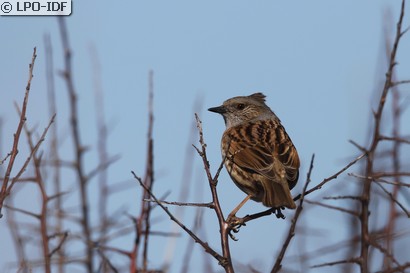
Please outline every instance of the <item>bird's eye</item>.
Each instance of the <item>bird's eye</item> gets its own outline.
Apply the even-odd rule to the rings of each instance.
[[[245,107],[245,105],[241,103],[237,105],[237,109],[239,110],[243,110]]]

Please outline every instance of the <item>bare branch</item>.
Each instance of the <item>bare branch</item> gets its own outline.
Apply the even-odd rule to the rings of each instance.
[[[110,158],[106,158],[106,159],[107,160],[102,162],[98,165],[86,175],[86,181],[88,181],[90,180],[96,175],[107,169],[107,168],[121,158],[119,157],[121,156],[117,155]]]
[[[410,82],[410,80],[401,80],[403,81],[398,81],[392,82],[392,87],[393,87],[404,84],[409,84]],[[406,31],[408,30],[407,28]]]
[[[365,176],[353,173],[350,173],[347,175],[352,176],[361,179],[370,179],[373,181],[389,184],[394,185],[406,187],[410,187],[410,184],[398,181],[389,181],[385,179],[380,178],[372,176]],[[389,176],[393,176],[395,175],[391,175]]]
[[[357,257],[358,258],[355,258],[344,260],[337,261],[325,263],[320,264],[312,266],[311,268],[316,268],[330,266],[345,264],[353,263],[361,265],[361,258]]]
[[[165,212],[170,218],[173,221],[178,225],[193,238],[195,242],[200,244],[204,249],[207,252],[211,254],[214,258],[218,260],[221,264],[225,262],[224,258],[211,248],[207,243],[203,241],[198,237],[189,229],[177,219],[173,216],[173,215],[168,209],[168,208],[163,205],[150,190],[143,182],[141,178],[139,177],[132,171],[131,173],[132,173],[134,177],[144,189],[148,192],[151,197]]]
[[[384,136],[380,136],[380,140],[384,140],[396,142],[401,143],[410,144],[410,140],[408,139],[401,138],[397,137],[390,137]]]
[[[154,113],[153,107],[154,101],[154,73],[151,69],[148,74],[148,113],[148,120],[149,118],[148,127],[148,141],[147,145],[148,149],[147,154],[147,165],[144,184],[151,190],[154,182],[154,178],[153,143],[154,142],[153,137]],[[142,218],[145,224],[144,234],[143,255],[143,260],[142,271],[146,273],[148,266],[148,245],[150,230],[150,225],[151,203],[147,202],[149,203],[143,204],[143,208],[141,217],[140,221]],[[149,196],[145,190],[142,200]]]
[[[228,237],[232,228],[230,224],[226,222],[220,205],[217,191],[216,187],[218,182],[218,178],[224,162],[225,158],[222,161],[214,177],[212,177],[206,151],[206,145],[203,136],[202,122],[199,118],[197,114],[195,114],[196,121],[199,134],[199,142],[201,146],[201,150],[196,148],[202,159],[204,167],[208,180],[212,196],[213,203],[215,207],[215,212],[217,216],[220,230],[221,238],[221,242],[223,255],[223,259],[218,261],[224,268],[227,273],[234,273],[230,251],[229,244],[229,239]]]
[[[5,174],[3,182],[0,193],[0,218],[2,217],[2,213],[1,213],[4,201],[6,197],[10,194],[11,188],[9,190],[8,187],[9,180],[14,163],[18,153],[18,147],[21,133],[24,125],[26,121],[26,113],[29,96],[31,86],[31,82],[33,77],[33,71],[36,58],[37,57],[36,52],[36,47],[34,47],[31,64],[30,62],[29,67],[29,75],[24,98],[23,101],[22,109],[18,126],[14,135],[14,138],[12,150],[10,153],[10,158]]]
[[[380,245],[374,240],[369,240],[369,243],[374,247],[380,251],[381,253],[385,254],[385,258],[386,257],[392,261],[398,266],[401,265],[398,262],[390,252],[385,248]]]
[[[98,252],[102,259],[102,263],[106,263],[108,265],[112,272],[117,273],[119,272],[110,261],[105,255],[101,249],[97,249]]]
[[[365,154],[362,154],[348,164],[340,170],[334,174],[327,178],[326,178],[320,183],[316,186],[306,191],[305,195],[307,195],[315,191],[320,189],[327,183],[332,180],[336,179],[337,177],[348,169],[355,164],[365,156]],[[294,201],[295,201],[301,198],[301,194],[300,194],[295,197],[294,196]]]
[[[376,173],[371,173],[373,174],[366,177],[372,177],[373,179],[383,177],[395,177],[406,176],[410,176],[410,172],[374,172]]]
[[[323,199],[328,200],[333,200],[344,199],[348,199],[360,201],[361,199],[361,197],[359,196],[354,196],[348,195],[346,196],[333,196],[323,197]]]
[[[378,185],[389,197],[392,201],[398,205],[407,216],[409,219],[410,217],[410,212],[395,198],[392,193],[391,193],[384,188],[386,187],[382,187],[384,186],[377,182],[376,181],[376,185]]]
[[[40,215],[29,211],[14,207],[8,206],[9,205],[4,205],[5,208],[18,212],[19,212],[26,215],[33,217],[37,219],[40,219]]]
[[[47,126],[44,130],[41,136],[37,142],[32,148],[30,154],[24,163],[22,167],[18,173],[12,180],[10,185],[7,189],[6,195],[10,194],[13,187],[16,182],[20,181],[20,177],[25,171],[32,158],[33,158],[35,154],[38,150],[45,139],[45,135],[46,136],[48,131],[55,119],[56,115],[54,114],[50,120]],[[36,178],[29,178],[34,180],[31,181],[36,181]],[[31,141],[30,138],[29,141]]]
[[[11,156],[11,152],[9,153],[1,160],[0,161],[0,165],[3,165],[6,160]]]
[[[62,235],[62,237],[59,242],[57,246],[49,253],[49,257],[51,258],[54,254],[60,250],[68,236],[68,232],[64,232]]]
[[[85,263],[88,273],[94,272],[93,259],[93,248],[90,224],[89,208],[88,199],[89,199],[87,189],[87,177],[86,177],[83,163],[85,148],[81,143],[78,118],[78,113],[77,94],[74,85],[72,69],[72,60],[71,49],[69,43],[69,39],[64,18],[60,17],[58,22],[59,22],[62,44],[64,52],[64,59],[65,67],[62,73],[66,84],[69,97],[70,113],[70,120],[71,132],[74,143],[75,162],[75,170],[77,175],[80,194],[81,210],[81,221],[82,229],[86,242],[86,258]]]
[[[205,207],[209,208],[214,209],[214,204],[212,203],[198,203],[180,202],[159,200],[158,201],[159,202],[163,204],[179,206],[183,206],[200,207]],[[144,201],[149,202],[153,202],[157,203],[157,202],[156,200],[148,199],[144,199]]]
[[[44,38],[45,57],[46,67],[47,91],[47,95],[50,115],[57,113],[55,82],[54,79],[53,50],[50,35],[45,35]],[[55,198],[54,207],[56,211],[56,220],[55,231],[58,235],[63,232],[63,206],[60,193],[62,192],[61,187],[61,166],[57,163],[52,166],[53,178],[52,178],[54,189],[54,195],[49,197],[49,201]],[[51,130],[50,143],[50,161],[59,162],[59,153],[58,149],[59,145],[57,125],[55,123]],[[65,261],[63,245],[62,244],[57,254],[57,263],[58,271],[56,272],[63,273],[64,271],[64,265]],[[47,165],[44,162],[43,160],[43,165]]]
[[[330,205],[315,201],[305,200],[306,202],[307,203],[321,206],[327,208],[340,211],[357,217],[360,215],[357,212],[340,207]]]
[[[374,163],[376,151],[380,142],[382,117],[384,108],[388,93],[393,85],[393,78],[394,68],[397,64],[396,57],[400,40],[403,34],[402,29],[402,24],[404,16],[405,6],[405,0],[402,0],[399,18],[396,27],[396,32],[392,49],[391,50],[389,58],[389,63],[385,78],[384,86],[378,104],[377,110],[374,114],[374,124],[371,143],[367,155],[366,160],[365,175],[368,177],[374,175]],[[363,184],[362,191],[361,209],[360,216],[361,243],[360,256],[361,260],[360,267],[361,272],[365,273],[369,271],[369,217],[370,213],[369,206],[373,179],[366,179]]]
[[[375,272],[377,273],[393,273],[402,272],[406,272],[406,269],[410,268],[410,262],[408,262],[400,266],[395,267],[380,271]]]
[[[358,149],[365,154],[367,153],[367,149],[364,147],[360,145],[356,142],[352,140],[350,140],[348,141],[352,144]]]

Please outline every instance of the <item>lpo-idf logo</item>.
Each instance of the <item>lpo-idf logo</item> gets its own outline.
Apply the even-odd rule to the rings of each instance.
[[[35,0],[31,1],[23,0],[0,0],[0,15],[62,15],[71,15],[71,0],[54,0],[56,1],[48,0]]]

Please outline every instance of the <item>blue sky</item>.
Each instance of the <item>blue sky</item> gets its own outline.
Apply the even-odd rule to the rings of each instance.
[[[212,170],[216,169],[221,160],[219,144],[224,128],[222,117],[204,110],[234,96],[262,92],[267,95],[267,103],[282,121],[298,150],[302,161],[300,181],[293,194],[300,192],[312,153],[316,154],[313,182],[317,182],[339,170],[359,153],[347,140],[353,139],[366,145],[371,105],[375,101],[372,94],[380,89],[386,67],[384,27],[392,33],[401,1],[381,0],[351,1],[263,1],[255,2],[247,1],[209,1],[205,2],[169,1],[73,1],[73,12],[66,20],[72,49],[75,87],[79,96],[80,122],[83,143],[91,148],[86,158],[86,167],[90,169],[96,164],[95,91],[95,71],[93,56],[97,56],[101,71],[99,76],[105,102],[105,113],[110,133],[108,146],[110,154],[118,154],[122,157],[109,171],[110,184],[129,180],[130,191],[118,193],[111,198],[110,207],[113,212],[121,207],[132,214],[138,211],[140,189],[131,180],[130,170],[142,175],[145,167],[148,73],[151,68],[154,72],[155,150],[155,168],[157,180],[154,189],[159,197],[171,190],[168,200],[177,200],[181,184],[184,160],[194,119],[194,102],[200,101],[201,108],[196,110],[202,119]],[[35,45],[38,52],[28,112],[28,124],[43,129],[49,120],[45,72],[44,34],[50,35],[53,47],[55,72],[63,70],[63,54],[56,17],[2,17],[0,19],[0,32],[2,36],[0,47],[0,115],[5,125],[0,133],[2,154],[11,147],[12,136],[18,121],[13,102],[22,102],[32,50]],[[241,229],[239,242],[231,243],[235,263],[252,264],[258,269],[264,271],[271,267],[271,261],[282,242],[282,238],[291,218],[290,214],[285,222],[270,218],[258,220]],[[307,239],[307,247],[313,249],[342,240],[347,233],[344,225],[334,226],[335,222],[346,221],[345,217],[322,209],[317,213],[322,217],[302,218],[311,228],[320,228],[321,236]],[[57,124],[61,138],[68,134],[68,99],[64,81],[55,74],[58,105]],[[191,194],[188,201],[209,200],[209,194],[201,164],[198,156],[194,154]],[[233,184],[224,172],[220,180],[219,190],[226,215],[244,196]],[[406,78],[405,71],[410,71],[410,40],[407,35],[400,46],[398,75]],[[154,239],[150,255],[152,268],[161,266],[164,255],[164,238]],[[213,213],[206,210],[206,238],[218,249],[218,233]],[[19,192],[22,207],[31,207],[39,200],[24,187]],[[179,272],[182,254],[187,240],[180,239],[171,272]],[[154,215],[161,220],[154,229],[167,231],[172,226],[159,209]],[[61,155],[71,159],[70,141],[66,140],[61,147]],[[244,209],[243,214],[261,210],[262,205],[250,202]],[[203,251],[196,245],[192,264],[201,264]],[[189,208],[184,211],[186,224],[193,223],[195,209]],[[115,243],[130,250],[132,235]],[[73,206],[78,193],[74,191],[71,197],[67,199],[67,206]],[[0,257],[1,265],[13,260],[13,254]],[[288,255],[297,254],[298,244],[294,242]],[[95,182],[89,186],[92,198],[96,196]],[[7,234],[5,223],[4,218],[0,222],[0,231]],[[329,257],[318,258],[314,263],[328,261]],[[348,177],[342,177],[335,183],[342,183]],[[23,147],[19,159],[25,160]],[[402,132],[408,132],[410,127],[406,124]],[[124,214],[118,218],[126,223]],[[409,25],[410,20],[406,17],[405,26]],[[216,262],[212,260],[213,268],[217,269]],[[288,267],[298,270],[294,265]]]

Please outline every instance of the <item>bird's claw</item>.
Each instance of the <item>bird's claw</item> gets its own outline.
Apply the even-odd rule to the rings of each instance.
[[[278,208],[274,208],[274,211],[273,212],[278,219],[284,219],[286,218],[284,214],[282,213],[282,209],[284,209],[284,207],[280,207]]]
[[[246,224],[243,218],[239,218],[234,215],[230,215],[227,220],[229,231],[228,233],[232,240],[237,241],[239,240],[230,232],[238,233],[241,226],[245,226]]]

